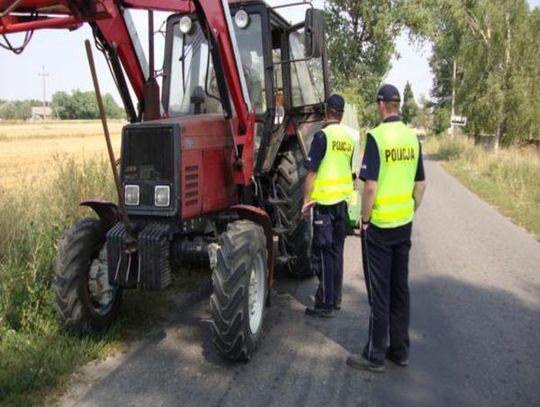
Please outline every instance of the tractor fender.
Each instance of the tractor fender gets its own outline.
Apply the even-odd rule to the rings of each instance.
[[[268,290],[270,291],[273,282],[274,266],[274,253],[273,230],[270,218],[265,211],[257,207],[249,205],[241,205],[233,205],[230,209],[236,212],[241,219],[249,220],[263,227],[266,238],[266,243],[268,254]]]
[[[98,216],[100,220],[107,230],[109,230],[115,224],[120,221],[120,216],[118,208],[116,204],[112,202],[108,201],[96,200],[88,200],[80,203],[79,206],[86,206],[91,208]]]

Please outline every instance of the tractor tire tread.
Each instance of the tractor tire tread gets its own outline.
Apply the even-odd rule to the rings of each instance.
[[[250,221],[242,220],[229,224],[226,232],[221,235],[221,246],[217,254],[217,265],[213,271],[212,279],[214,288],[210,300],[211,321],[210,325],[214,344],[217,351],[222,357],[233,360],[249,360],[258,344],[261,330],[253,336],[249,330],[249,317],[244,309],[248,294],[250,266],[258,251],[262,252],[265,263],[267,258],[266,239],[262,227]]]
[[[88,279],[87,273],[96,250],[105,240],[105,231],[98,219],[84,219],[75,223],[65,234],[59,245],[58,252],[54,267],[55,274],[52,284],[54,296],[54,307],[65,330],[78,335],[89,334],[106,328],[117,316],[121,300],[121,292],[116,293],[115,302],[107,315],[94,315],[85,302],[84,293],[87,289]]]

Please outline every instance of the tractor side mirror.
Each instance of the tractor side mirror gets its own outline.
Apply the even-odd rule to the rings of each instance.
[[[304,36],[305,54],[305,58],[320,58],[323,52],[324,46],[324,20],[322,12],[320,9],[308,8],[305,15],[304,30],[305,38]]]

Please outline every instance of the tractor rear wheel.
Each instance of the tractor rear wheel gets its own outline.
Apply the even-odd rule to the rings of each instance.
[[[278,167],[277,190],[278,196],[284,203],[279,205],[278,209],[292,231],[282,236],[285,248],[288,254],[292,255],[296,258],[289,264],[288,269],[291,274],[298,277],[310,277],[313,275],[310,258],[311,252],[311,244],[313,231],[311,221],[307,220],[301,219],[300,213],[303,202],[304,194],[304,187],[307,171],[303,164],[304,157],[300,148],[298,145],[293,145],[292,148],[282,154]]]
[[[94,332],[104,329],[117,317],[121,303],[121,288],[109,285],[106,246],[106,230],[98,219],[85,219],[76,223],[72,228],[67,231],[59,245],[59,250],[56,260],[52,286],[55,294],[55,308],[64,327],[68,331],[78,334],[85,334]]]
[[[217,260],[214,266],[212,278],[213,282],[213,293],[210,298],[211,326],[213,341],[218,353],[225,358],[233,360],[249,360],[260,342],[268,287],[268,281],[266,238],[262,227],[250,221],[244,220],[239,220],[228,225],[227,231],[220,236],[220,246],[217,250]]]

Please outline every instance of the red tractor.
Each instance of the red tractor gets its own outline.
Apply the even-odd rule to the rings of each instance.
[[[0,0],[0,34],[7,39],[10,33],[26,32],[28,40],[33,30],[45,28],[76,28],[85,23],[91,24],[97,45],[110,65],[130,122],[122,131],[118,204],[100,201],[82,202],[94,210],[99,218],[79,221],[66,233],[59,247],[53,284],[56,308],[63,324],[70,331],[86,333],[107,327],[118,315],[124,288],[164,289],[170,282],[174,265],[207,260],[213,271],[213,292],[210,299],[211,329],[217,353],[232,360],[249,359],[260,340],[265,308],[273,280],[274,263],[283,264],[293,275],[310,276],[311,223],[300,218],[305,172],[302,164],[313,134],[322,127],[324,101],[329,93],[322,13],[307,3],[306,22],[291,26],[275,9],[259,0],[14,0]],[[154,68],[153,10],[173,12],[167,19],[161,93]],[[128,9],[149,10],[149,63],[145,61]],[[128,80],[137,101],[132,101]]]

